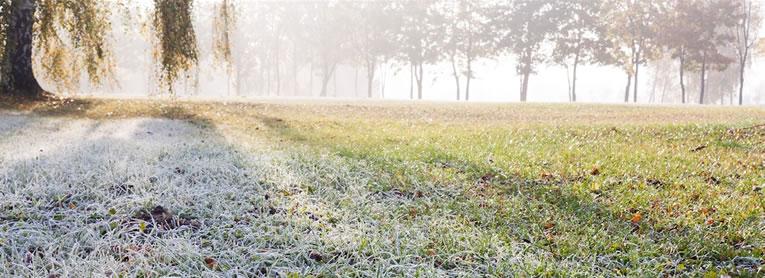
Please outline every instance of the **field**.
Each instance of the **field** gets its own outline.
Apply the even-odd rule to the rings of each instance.
[[[101,276],[134,277],[191,276],[278,276],[282,277],[373,276],[582,276],[763,276],[765,270],[765,108],[748,108],[535,104],[441,104],[437,103],[264,101],[257,103],[222,103],[186,101],[78,99],[58,102],[0,106],[0,276],[38,277]]]

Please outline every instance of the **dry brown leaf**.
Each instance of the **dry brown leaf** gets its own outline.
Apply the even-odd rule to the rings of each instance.
[[[643,218],[642,213],[638,212],[634,214],[633,215],[631,218],[631,223],[636,224],[638,224],[642,219]]]
[[[205,263],[208,268],[212,269],[216,269],[218,265],[217,261],[213,258],[209,257],[206,257],[204,260]]]

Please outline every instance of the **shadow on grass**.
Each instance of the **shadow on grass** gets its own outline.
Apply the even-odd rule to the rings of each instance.
[[[589,265],[600,269],[608,275],[641,274],[671,275],[682,274],[681,264],[688,270],[714,270],[731,266],[741,270],[741,274],[753,271],[762,263],[754,254],[734,252],[741,244],[720,234],[688,226],[656,227],[649,220],[632,222],[629,217],[641,211],[635,210],[623,211],[617,205],[604,200],[604,192],[588,196],[571,188],[571,184],[583,181],[578,177],[567,179],[544,177],[537,179],[519,178],[489,165],[476,163],[433,149],[423,156],[413,159],[384,158],[371,151],[360,151],[353,147],[335,144],[329,141],[310,141],[306,135],[312,132],[279,117],[270,116],[262,111],[255,111],[255,106],[247,106],[248,111],[240,117],[250,122],[238,127],[247,128],[259,124],[271,130],[277,138],[333,151],[349,160],[370,162],[379,180],[391,186],[387,190],[412,190],[412,184],[434,183],[439,184],[458,183],[464,190],[462,194],[452,199],[441,199],[439,205],[451,204],[455,209],[454,214],[468,220],[472,226],[488,233],[493,233],[510,242],[523,242],[535,249],[547,252],[555,259],[550,265],[567,262]],[[215,114],[229,108],[193,103],[164,103],[149,101],[107,101],[75,99],[30,107],[26,110],[45,116],[98,118],[151,117],[183,120],[206,126],[213,126],[221,120]],[[461,171],[459,177],[442,179],[430,173]],[[505,202],[517,202],[514,210],[506,206],[491,204],[490,199]],[[395,171],[413,178],[402,182],[390,178]],[[737,257],[756,257],[747,265],[739,263]],[[403,196],[416,198],[416,192],[404,192]]]
[[[134,117],[159,118],[187,121],[204,126],[213,126],[213,120],[196,111],[200,108],[210,108],[203,104],[193,104],[170,101],[138,100],[107,100],[76,98],[60,98],[41,101],[7,102],[0,102],[0,109],[11,111],[27,112],[46,117],[60,117],[102,119],[132,118]]]

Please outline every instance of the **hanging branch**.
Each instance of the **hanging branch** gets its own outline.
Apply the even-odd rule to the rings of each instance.
[[[192,67],[196,65],[198,61],[198,51],[196,37],[193,25],[191,11],[192,13],[193,0],[155,0],[154,26],[156,31],[157,41],[157,45],[155,45],[155,56],[157,56],[161,64],[160,78],[165,84],[172,94],[173,90],[172,86],[182,72],[188,71]]]
[[[213,20],[213,39],[212,44],[214,59],[216,62],[224,66],[229,73],[231,72],[233,66],[232,53],[232,35],[235,25],[236,19],[234,5],[228,0],[224,0],[217,4],[215,10],[215,14]]]

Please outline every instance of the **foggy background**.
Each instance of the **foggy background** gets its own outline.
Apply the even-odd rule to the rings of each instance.
[[[256,44],[260,37],[266,36],[253,27],[264,22],[254,11],[260,2],[249,0],[234,1],[236,8],[236,23],[232,38],[234,69],[230,74],[224,67],[214,63],[212,53],[214,6],[219,0],[198,0],[194,7],[194,18],[200,55],[199,66],[188,72],[175,86],[175,95],[182,97],[219,98],[318,98],[321,87],[321,74],[317,64],[313,71],[313,79],[308,65],[301,66],[298,72],[298,82],[294,82],[289,57],[280,58],[281,87],[277,95],[273,72],[269,82],[263,81],[254,65],[257,51],[263,48]],[[58,89],[62,93],[68,95],[126,97],[168,95],[159,85],[155,62],[152,56],[151,36],[147,26],[151,18],[147,11],[154,5],[152,0],[135,0],[125,10],[113,13],[113,38],[111,47],[115,56],[115,83],[100,86],[87,84],[85,76],[78,89]],[[491,59],[479,59],[474,63],[475,76],[471,84],[470,101],[493,102],[519,101],[520,76],[516,74],[516,62],[511,54],[503,54]],[[625,72],[614,66],[580,65],[577,84],[577,102],[624,102]],[[641,70],[638,103],[680,103],[677,62],[673,60],[652,62]],[[531,76],[528,100],[535,102],[568,102],[568,85],[566,68],[550,63],[539,65],[537,72]],[[374,98],[405,100],[410,98],[410,78],[409,65],[404,62],[390,61],[378,68],[374,82]],[[364,66],[346,61],[340,64],[328,85],[328,98],[366,98],[366,79]],[[456,95],[450,64],[445,61],[435,64],[426,64],[423,94],[424,100],[455,101]],[[728,92],[732,92],[733,102],[737,101],[737,66],[733,62],[724,73],[711,72],[709,78],[708,104],[729,104]],[[759,52],[752,56],[752,65],[747,69],[744,96],[744,104],[765,104],[765,61]],[[686,72],[689,103],[697,99],[698,91],[693,85],[698,79],[696,72]],[[55,84],[43,76],[38,76],[44,88],[55,88]],[[309,45],[284,46],[286,52],[293,51],[293,46],[299,51]],[[235,82],[237,71],[241,80],[240,85]]]

